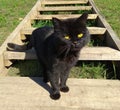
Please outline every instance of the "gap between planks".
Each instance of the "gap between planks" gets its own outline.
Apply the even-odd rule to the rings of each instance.
[[[105,28],[97,27],[87,27],[90,33],[90,34],[95,35],[101,35],[105,34],[106,30]],[[22,29],[21,32],[22,35],[26,34],[27,35],[31,35],[34,29],[35,30],[37,28],[24,28],[26,29]]]
[[[79,60],[95,60],[93,61],[97,60],[101,60],[112,61],[116,61],[120,60],[120,51],[113,49],[109,47],[85,47],[81,50]],[[18,60],[33,59],[37,59],[34,49],[30,49],[32,50],[29,50],[25,52],[18,52],[8,51],[4,52],[4,57],[5,59],[14,60]]]

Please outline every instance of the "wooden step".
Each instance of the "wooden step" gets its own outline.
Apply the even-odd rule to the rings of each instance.
[[[101,35],[105,34],[106,30],[105,28],[97,27],[88,27],[88,29],[90,33],[90,34],[95,35]],[[33,30],[37,29],[35,28],[26,28],[21,30],[21,34],[25,34],[30,35],[32,34]]]
[[[38,11],[71,11],[84,10],[91,10],[92,8],[92,6],[68,6],[64,7],[66,6],[62,6],[60,7],[38,7]]]
[[[79,0],[81,1],[76,0],[72,1],[74,0],[70,0],[64,1],[66,0],[62,1],[64,0],[51,1],[53,2],[46,0],[42,1],[42,4],[47,5],[60,5],[73,4],[87,4],[88,2],[88,0]]]
[[[38,77],[4,77],[0,78],[0,109],[3,110],[120,110],[120,81],[116,80],[112,80],[94,79],[81,79],[69,78],[67,83],[70,89],[71,90],[67,93],[62,93],[61,91],[61,98],[58,100],[53,100],[49,97],[50,95],[51,89],[49,85],[42,82],[42,78]]]
[[[34,19],[37,20],[49,20],[53,18],[54,17],[61,19],[74,18],[80,17],[82,15],[80,14],[71,14],[73,15],[63,14],[57,15],[51,14],[53,15],[39,15]],[[90,14],[87,16],[89,17],[87,18],[92,20],[97,18],[99,16],[96,14]]]
[[[115,61],[120,60],[120,51],[113,49],[109,47],[86,47],[81,50],[79,60],[102,60],[111,61]]]
[[[111,61],[115,61],[120,60],[120,51],[113,49],[109,47],[85,47],[81,50],[79,60],[95,60],[93,61],[98,60],[102,60]],[[11,60],[18,60],[33,59],[37,59],[34,49],[30,50],[29,50],[25,52],[18,52],[8,51],[4,52],[4,57],[7,61],[8,59]]]

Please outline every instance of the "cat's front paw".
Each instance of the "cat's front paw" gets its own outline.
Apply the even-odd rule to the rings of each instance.
[[[51,94],[50,97],[55,100],[57,100],[61,97],[60,93],[55,93],[57,94]]]
[[[67,86],[63,87],[62,88],[61,86],[60,91],[64,92],[68,92],[69,91],[69,87]]]

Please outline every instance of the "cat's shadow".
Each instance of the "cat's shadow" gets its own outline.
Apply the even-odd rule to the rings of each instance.
[[[52,92],[52,90],[49,84],[43,82],[43,78],[41,77],[30,77],[31,81],[32,80],[42,87],[47,91],[49,92],[50,95]]]

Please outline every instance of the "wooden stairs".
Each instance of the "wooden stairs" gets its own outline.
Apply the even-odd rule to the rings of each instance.
[[[43,84],[40,78],[16,77],[2,77],[0,80],[0,109],[5,110],[34,110],[61,110],[61,109],[68,110],[74,110],[72,109],[79,110],[120,110],[120,82],[116,80],[82,79],[69,79],[68,84],[70,87],[70,92],[66,94],[62,94],[61,100],[55,101],[51,100],[49,96],[50,89],[48,85]],[[100,38],[104,41],[104,45],[100,46],[84,47],[80,54],[79,60],[86,61],[109,61],[114,62],[115,66],[116,73],[120,76],[120,41],[117,36],[112,29],[105,19],[100,13],[94,4],[93,0],[38,0],[37,2],[31,10],[22,21],[5,41],[0,48],[0,70],[1,72],[7,67],[11,66],[13,60],[25,60],[36,59],[35,50],[30,50],[23,52],[7,51],[7,43],[15,43],[21,45],[23,44],[22,40],[25,40],[27,36],[31,35],[32,31],[36,28],[32,25],[34,21],[49,20],[53,17],[57,17],[63,19],[81,16],[78,13],[70,14],[71,12],[85,11],[89,12],[88,20],[95,21],[95,26],[88,26],[88,29],[91,35],[91,36]],[[46,14],[46,12],[56,13],[54,14]],[[66,14],[67,11],[69,14]]]
[[[96,8],[94,3],[93,0],[48,0],[38,0],[34,7],[31,10],[26,16],[23,20],[16,28],[6,40],[0,48],[0,62],[1,60],[0,70],[3,70],[3,68],[8,67],[12,64],[11,60],[19,60],[32,59],[36,59],[36,56],[34,51],[18,52],[8,51],[6,50],[7,44],[7,43],[12,42],[21,45],[24,43],[21,41],[26,39],[26,35],[31,35],[32,31],[36,28],[31,24],[36,21],[49,20],[53,19],[51,18],[53,17],[57,17],[63,19],[75,17],[77,17],[81,15],[78,11],[85,11],[89,12],[88,20],[93,21],[95,21],[95,25],[93,26],[88,26],[88,29],[92,37],[93,36],[98,37],[104,40],[104,45],[100,46],[88,47],[83,48],[80,54],[80,56],[79,60],[91,60],[96,61],[94,60],[105,61],[115,61],[117,62],[117,66],[119,65],[120,55],[120,41],[117,36],[106,21],[101,15],[97,8]],[[46,14],[45,12],[50,12]],[[73,14],[71,13],[74,12]]]

